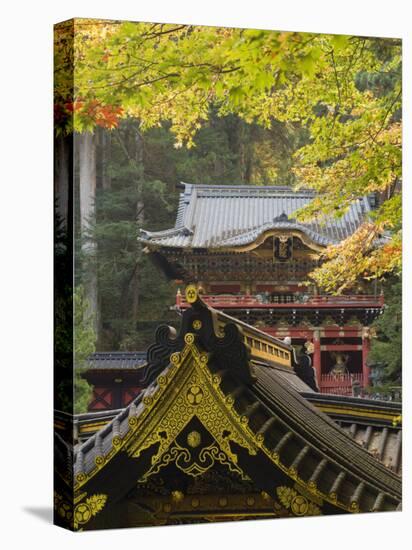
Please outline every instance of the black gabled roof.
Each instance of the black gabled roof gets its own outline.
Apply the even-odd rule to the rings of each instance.
[[[260,368],[258,372],[258,383],[250,388],[250,393],[266,406],[278,417],[284,421],[296,439],[301,439],[302,447],[307,443],[321,455],[327,456],[330,463],[347,473],[347,477],[352,476],[359,479],[367,480],[376,487],[393,494],[400,493],[401,489],[400,478],[390,473],[386,467],[363,449],[328,417],[277,376],[271,370]]]
[[[389,420],[370,417],[362,414],[363,406],[369,404],[370,400],[359,398],[347,398],[347,402],[339,404],[358,409],[358,414],[354,416],[345,414],[345,409],[340,412],[326,412],[356,443],[365,449],[379,460],[388,468],[400,475],[402,471],[402,428],[400,423],[395,426]],[[109,423],[125,409],[116,410],[98,411],[75,415],[74,423],[78,428],[78,436],[81,444],[92,436],[99,430],[97,426],[101,423]],[[336,396],[329,394],[318,394],[314,392],[306,393],[300,394],[322,411],[322,405],[328,409],[336,403]],[[276,375],[286,380],[297,392],[304,384],[297,376],[286,372],[286,369],[278,368]],[[379,410],[386,403],[373,401],[374,411]],[[400,414],[400,409],[396,408],[393,412]]]
[[[118,499],[120,488],[125,493],[136,480],[134,476],[146,466],[134,461],[133,472],[125,472],[124,453],[117,453],[113,442],[128,438],[131,428],[131,419],[140,415],[145,409],[145,396],[151,396],[160,389],[161,374],[170,368],[169,359],[171,353],[184,349],[184,337],[192,328],[194,319],[201,317],[201,326],[195,337],[196,346],[210,354],[210,362],[207,367],[219,380],[219,388],[225,403],[229,403],[259,441],[260,448],[266,450],[253,455],[236,447],[239,466],[259,488],[271,494],[274,489],[275,469],[311,487],[311,482],[324,498],[330,511],[334,502],[338,504],[334,511],[343,509],[355,511],[394,510],[401,506],[401,479],[368,452],[326,415],[319,410],[304,397],[280,374],[282,370],[273,365],[250,360],[241,335],[243,330],[233,322],[228,323],[219,334],[214,333],[216,326],[214,312],[198,299],[183,315],[181,332],[173,337],[165,326],[157,331],[156,342],[148,355],[148,363],[145,369],[149,387],[108,424],[78,448],[76,454],[75,475],[86,477],[94,472],[98,460],[104,464],[102,474],[98,469],[96,478],[90,477],[95,491],[114,491],[111,480],[115,471],[117,458],[124,475],[115,489]],[[103,473],[106,466],[110,467],[110,476]]]
[[[335,407],[337,411],[340,410],[339,416],[341,416],[346,409],[353,409],[359,412],[359,416],[354,419],[359,420],[364,417],[362,411],[366,412],[370,411],[379,414],[376,421],[379,425],[386,416],[388,419],[387,424],[392,424],[393,420],[402,414],[402,403],[398,401],[388,401],[373,399],[369,398],[316,393],[311,392],[309,393],[303,392],[302,395],[310,401],[320,406],[324,405],[330,407]]]

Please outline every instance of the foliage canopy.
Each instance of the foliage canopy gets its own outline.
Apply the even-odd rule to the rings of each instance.
[[[58,33],[60,46],[56,52],[61,69],[56,76],[56,118],[60,131],[76,131],[91,131],[97,126],[115,129],[123,117],[138,119],[141,131],[160,126],[167,121],[174,136],[176,147],[195,145],[198,131],[208,118],[213,108],[220,117],[235,114],[247,122],[270,128],[274,123],[299,124],[308,131],[310,140],[295,152],[293,169],[297,177],[297,185],[316,189],[319,197],[298,215],[302,219],[331,215],[342,216],[353,201],[368,194],[377,193],[380,207],[349,241],[327,251],[325,264],[313,273],[313,279],[327,291],[341,292],[350,286],[357,276],[375,278],[401,269],[401,203],[400,199],[401,161],[401,45],[399,40],[348,36],[180,25],[85,20],[64,25]],[[386,241],[377,248],[374,236],[387,235]],[[350,276],[341,277],[342,264],[350,267]],[[75,62],[74,83],[68,69]]]

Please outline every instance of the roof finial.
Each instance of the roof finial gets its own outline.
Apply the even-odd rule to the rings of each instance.
[[[274,222],[278,222],[278,221],[282,222],[283,221],[287,221],[289,220],[288,215],[284,212],[286,211],[282,211],[282,214],[281,214],[273,219]]]

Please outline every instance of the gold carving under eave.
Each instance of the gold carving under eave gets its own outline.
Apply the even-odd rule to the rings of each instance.
[[[335,319],[330,315],[327,315],[322,323],[322,326],[339,326]]]
[[[221,450],[215,442],[201,450],[198,455],[198,459],[195,459],[190,449],[181,446],[175,442],[172,445],[150,469],[146,473],[139,481],[146,482],[150,476],[158,473],[160,469],[171,463],[188,475],[195,477],[203,474],[217,463],[228,466],[229,470],[237,473],[245,480],[249,479],[236,464],[231,462],[227,455]],[[188,437],[188,445],[191,447],[198,446],[200,442],[195,441],[196,445],[191,444]],[[197,432],[191,432],[189,436],[195,433],[200,436]]]
[[[277,237],[284,234],[283,232],[275,229],[276,230],[268,230],[264,232],[256,238],[256,240],[248,244],[235,247],[236,246],[226,247],[222,247],[214,249],[215,251],[230,252],[228,251],[237,252],[244,252],[253,250],[262,244],[267,239],[272,236]],[[324,251],[325,247],[316,243],[302,231],[297,230],[293,230],[288,232],[288,237],[296,237],[302,241],[308,248],[318,253],[322,253]]]
[[[74,529],[78,529],[79,527],[84,525],[88,523],[92,517],[97,515],[104,507],[106,503],[107,499],[107,495],[101,494],[93,495],[77,505],[74,511]]]
[[[289,237],[288,235],[280,235],[273,238],[273,259],[282,261],[291,260],[293,253],[293,237]]]
[[[54,509],[57,515],[68,525],[73,525],[73,508],[72,504],[68,501],[61,495],[55,491],[54,494]]]
[[[189,388],[186,394],[186,398],[189,404],[189,405],[193,405],[195,406],[199,404],[200,404],[203,399],[204,395],[203,390],[198,385],[194,385],[190,387]]]
[[[201,443],[202,439],[200,433],[196,431],[193,431],[188,434],[187,439],[187,443],[190,447],[194,448],[198,447]]]
[[[396,427],[397,426],[402,423],[402,413],[401,415],[395,416],[393,418],[392,422],[392,426]]]
[[[292,513],[279,504],[274,498],[258,493],[244,494],[228,493],[223,496],[214,494],[186,495],[179,491],[173,491],[170,496],[157,495],[140,498],[136,501],[138,505],[133,506],[134,515],[130,513],[131,519],[131,526],[158,525],[163,525],[186,522],[190,519],[215,522],[220,521],[235,521],[249,519],[284,517],[292,516]]]
[[[66,499],[56,492],[54,494],[54,508],[56,512],[65,522],[76,530],[85,525],[104,508],[107,500],[107,495],[101,494],[92,495],[76,505],[73,512],[73,504],[66,500]],[[85,493],[81,495],[84,497]]]
[[[176,369],[173,377],[168,377],[168,383],[159,390],[162,394],[161,400],[156,391],[148,408],[154,413],[146,416],[141,422],[136,418],[138,425],[136,436],[127,443],[124,448],[128,455],[137,458],[143,451],[158,443],[158,450],[152,458],[151,466],[140,481],[144,482],[152,475],[171,462],[187,474],[194,476],[202,474],[216,463],[225,464],[244,478],[248,479],[237,465],[237,455],[231,451],[230,442],[234,441],[253,455],[258,452],[252,438],[244,435],[238,417],[225,404],[224,400],[218,398],[217,394],[220,377],[211,373],[207,365],[208,356],[197,349],[194,334],[187,334],[185,338],[186,345],[182,352],[174,355],[173,365]],[[196,460],[191,449],[201,446],[201,436],[196,432],[189,433],[186,448],[176,442],[177,437],[195,416],[215,441],[196,454]]]
[[[286,509],[290,509],[293,514],[297,516],[308,516],[321,515],[321,511],[319,507],[304,496],[298,493],[295,489],[284,486],[280,486],[275,489],[280,502]]]
[[[202,328],[202,324],[201,320],[197,319],[194,320],[192,325],[195,330],[200,330],[201,326]]]

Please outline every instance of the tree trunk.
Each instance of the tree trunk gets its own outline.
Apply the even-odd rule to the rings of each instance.
[[[54,174],[56,206],[59,217],[62,222],[64,227],[67,227],[67,222],[69,198],[70,163],[71,159],[72,136],[65,136],[62,134],[55,139],[54,170]]]
[[[88,304],[87,315],[92,317],[94,327],[97,334],[99,316],[98,309],[97,272],[96,244],[92,238],[91,231],[95,221],[96,168],[96,150],[95,135],[88,132],[78,135],[79,145],[79,185],[80,207],[80,226],[82,243],[84,284],[85,294]]]
[[[103,190],[107,190],[111,189],[111,177],[109,171],[109,167],[111,159],[111,143],[112,137],[111,132],[105,129],[101,129],[101,148],[102,170],[102,186]]]

